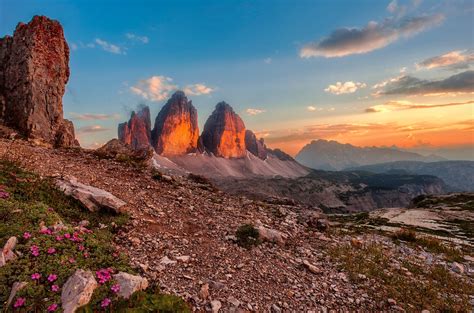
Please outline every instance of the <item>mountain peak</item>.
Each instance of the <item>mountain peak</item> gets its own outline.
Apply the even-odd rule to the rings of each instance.
[[[128,144],[134,149],[140,149],[145,148],[150,146],[151,134],[151,128],[150,111],[148,106],[140,106],[137,111],[133,111],[130,118],[128,122],[121,123],[118,127],[118,137],[121,142]]]
[[[187,98],[183,91],[177,90],[171,97],[163,107],[156,118],[154,128],[152,134],[152,145],[158,154],[167,155],[179,155],[193,152],[197,149],[197,145],[199,134],[197,110]]]
[[[231,106],[223,101],[217,104],[213,112],[206,122],[204,128],[200,141],[203,147],[203,149],[214,154],[215,156],[227,158],[241,158],[246,156],[245,130],[245,124],[238,114],[236,114]]]

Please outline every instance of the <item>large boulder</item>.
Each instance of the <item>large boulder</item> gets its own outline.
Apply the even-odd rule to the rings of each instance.
[[[101,210],[105,210],[112,211],[116,213],[120,213],[124,212],[125,202],[115,196],[107,191],[78,182],[76,178],[73,177],[69,179],[59,179],[55,182],[61,191],[62,190],[66,195],[71,196],[79,201],[88,209],[92,212],[95,212]]]
[[[166,156],[181,155],[196,151],[199,137],[198,118],[197,111],[190,100],[189,102],[183,91],[176,91],[163,107],[159,113],[155,120],[154,128],[152,132],[152,143],[155,150],[158,154]]]
[[[7,36],[0,40],[0,120],[7,126],[16,130],[22,135],[33,140],[53,146],[79,146],[74,134],[74,128],[71,122],[63,118],[63,111],[62,98],[65,92],[65,86],[69,78],[69,49],[65,39],[62,26],[59,22],[43,16],[36,16],[27,24],[19,23],[16,28],[13,37]]]
[[[146,163],[151,159],[154,153],[153,149],[150,145],[139,148],[134,149],[129,145],[124,143],[117,139],[112,139],[101,147],[93,151],[93,153],[101,158],[111,159],[115,159],[120,161],[127,160]]]
[[[215,109],[206,122],[200,140],[201,149],[213,153],[216,157],[231,158],[242,158],[246,156],[245,131],[246,131],[244,123],[237,113],[236,114],[230,105],[224,102],[221,102],[217,104]]]
[[[148,282],[147,279],[140,276],[132,275],[124,272],[120,272],[112,276],[121,288],[118,292],[118,296],[127,299],[134,293],[141,290],[145,290],[148,286]]]
[[[148,106],[142,106],[137,112],[133,111],[130,120],[127,122],[119,124],[118,129],[118,139],[122,142],[129,145],[136,150],[144,149],[148,148],[151,144],[151,128],[150,111]]]
[[[86,271],[81,269],[77,269],[74,274],[70,277],[68,279],[62,288],[61,298],[62,306],[64,313],[73,313],[80,307],[88,304],[91,299],[92,295],[94,291],[98,286],[98,284],[94,277],[93,273],[90,271]]]

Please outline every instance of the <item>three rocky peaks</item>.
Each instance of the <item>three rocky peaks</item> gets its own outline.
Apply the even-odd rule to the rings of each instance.
[[[75,138],[73,123],[63,118],[63,110],[62,99],[69,76],[69,48],[65,39],[63,29],[59,22],[43,16],[35,16],[28,24],[18,23],[13,36],[6,36],[0,39],[0,121],[3,125],[13,129],[23,136],[48,145],[57,146],[78,146],[79,144]]]
[[[174,156],[197,152],[203,152],[212,153],[215,157],[232,158],[244,158],[248,151],[265,161],[270,150],[266,148],[263,139],[258,140],[252,130],[246,130],[244,122],[234,111],[230,105],[224,102],[219,102],[205,123],[203,131],[199,137],[198,117],[197,110],[182,91],[176,91],[162,108],[155,120],[154,128],[151,129],[150,109],[146,106],[141,106],[137,112],[133,112],[129,121],[118,125],[118,140],[130,145],[135,149],[141,149],[152,146],[157,153],[164,156]]]

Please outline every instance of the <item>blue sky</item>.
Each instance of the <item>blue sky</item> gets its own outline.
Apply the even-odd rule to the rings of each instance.
[[[463,141],[433,140],[438,136],[421,131],[433,126],[433,119],[437,119],[438,132],[445,128],[448,121],[452,125],[472,117],[471,90],[421,95],[382,93],[375,95],[373,86],[403,75],[423,80],[442,80],[471,69],[473,49],[473,1],[302,1],[47,1],[3,0],[0,4],[0,35],[12,34],[18,21],[28,22],[36,13],[60,20],[71,50],[71,75],[64,101],[65,116],[73,119],[82,146],[91,146],[100,144],[115,136],[117,123],[128,119],[129,112],[139,103],[149,104],[154,118],[173,88],[186,89],[198,111],[201,127],[217,102],[225,100],[242,116],[248,128],[253,129],[273,146],[281,146],[293,154],[311,139],[324,138],[361,145],[398,145],[406,147],[431,147],[472,144],[474,140],[462,126],[455,129],[462,132]],[[454,63],[423,67],[415,65],[432,58],[445,56],[454,51]],[[417,127],[416,134],[409,140],[400,133],[399,127]],[[372,124],[385,124],[388,135],[380,139]],[[463,103],[459,105],[433,107],[445,103]],[[414,104],[427,105],[421,110],[415,110]],[[369,114],[365,110],[376,106],[376,110]],[[351,30],[341,33],[333,33],[339,29]],[[397,107],[389,103],[398,101]],[[387,110],[393,113],[383,115]]]

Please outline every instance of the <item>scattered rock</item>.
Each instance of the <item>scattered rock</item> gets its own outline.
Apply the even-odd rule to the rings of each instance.
[[[134,275],[129,274],[124,272],[120,272],[117,274],[113,275],[114,278],[120,286],[120,291],[119,289],[118,295],[123,298],[127,299],[134,293],[141,290],[145,290],[148,286],[148,280],[140,276]]]
[[[209,284],[205,284],[203,285],[202,285],[200,290],[199,293],[200,298],[204,300],[208,299],[209,295]]]
[[[212,301],[211,302],[211,309],[213,313],[218,313],[220,310],[222,306],[221,302],[218,300],[214,300]]]
[[[457,262],[453,262],[451,267],[452,271],[453,271],[459,274],[464,274],[465,270],[464,265]]]
[[[256,226],[259,233],[259,239],[263,241],[266,241],[279,244],[280,245],[284,245],[285,241],[286,235],[279,231],[273,229],[267,228],[262,225]]]
[[[103,209],[107,210],[111,210],[117,213],[122,213],[126,203],[105,190],[83,184],[79,182],[73,176],[70,180],[57,179],[57,185],[66,195],[71,196],[79,201],[88,209],[92,212],[95,212]]]
[[[165,256],[160,260],[160,264],[166,265],[175,264],[178,262],[170,259],[166,256]]]
[[[18,241],[16,237],[10,237],[4,246],[0,254],[0,267],[4,266],[7,262],[11,261],[17,258],[17,256],[14,251],[15,248]]]
[[[318,274],[322,272],[319,268],[314,265],[310,263],[306,260],[305,261],[304,259],[303,264],[310,272],[314,274]]]
[[[176,259],[177,260],[184,263],[188,263],[191,259],[191,257],[186,255],[182,255],[184,256],[177,256]]]
[[[94,277],[93,273],[90,271],[86,271],[81,269],[77,269],[73,275],[67,280],[62,289],[61,297],[62,307],[65,313],[74,313],[76,309],[82,306],[87,304],[90,300],[94,291],[98,286],[97,282]]]

